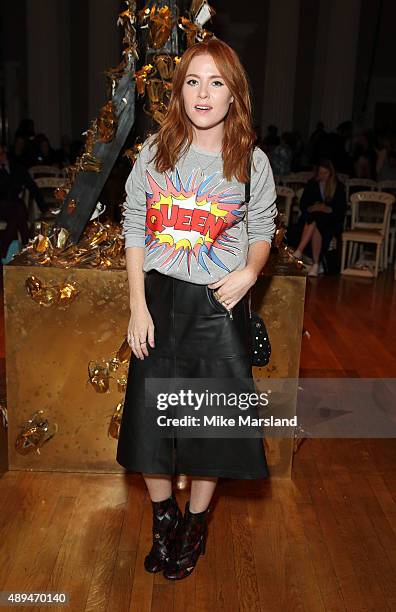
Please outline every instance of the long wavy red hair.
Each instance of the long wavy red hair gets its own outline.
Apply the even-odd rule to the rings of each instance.
[[[224,130],[222,146],[223,172],[225,179],[230,180],[234,177],[241,182],[248,181],[247,168],[247,160],[256,139],[256,135],[252,127],[252,115],[249,85],[246,73],[235,51],[225,43],[216,38],[211,38],[206,41],[197,43],[186,50],[175,70],[171,98],[165,118],[158,131],[153,138],[153,145],[158,145],[153,159],[155,163],[156,170],[161,173],[174,169],[176,163],[179,158],[189,147],[193,139],[193,131],[191,123],[185,111],[182,93],[182,89],[190,62],[193,57],[207,53],[211,55],[234,99],[230,106],[224,122]]]

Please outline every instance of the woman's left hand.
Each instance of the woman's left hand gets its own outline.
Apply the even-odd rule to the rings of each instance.
[[[231,272],[222,279],[215,283],[209,285],[209,288],[217,290],[216,292],[216,296],[223,305],[228,309],[232,309],[243,297],[255,283],[257,279],[257,273],[251,268],[247,266],[245,268]]]

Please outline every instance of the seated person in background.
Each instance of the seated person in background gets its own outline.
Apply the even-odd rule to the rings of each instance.
[[[396,151],[391,151],[386,154],[385,160],[384,158],[382,164],[378,170],[377,177],[379,181],[387,180],[396,181]]]
[[[27,168],[31,165],[32,155],[31,143],[22,136],[16,136],[12,148],[10,148],[8,155],[9,160],[21,164]]]
[[[373,142],[373,136],[371,132],[361,133],[358,137],[355,144],[353,157],[354,165],[354,172],[356,177],[359,178],[377,180],[376,173],[377,154]]]
[[[267,133],[265,137],[262,142],[262,147],[268,156],[275,147],[280,144],[280,140],[278,134],[278,128],[273,125],[269,125],[267,129]]]
[[[281,142],[271,152],[269,156],[272,169],[275,176],[284,176],[290,173],[291,168],[292,154],[292,150],[290,144],[290,135],[287,133],[283,133],[281,137]]]
[[[7,222],[7,226],[0,234],[1,245],[0,248],[0,255],[2,259],[6,256],[10,243],[17,238],[17,229],[20,233],[23,246],[28,242],[28,233],[27,212],[26,207],[21,197],[22,188],[27,188],[42,212],[46,212],[48,208],[39,189],[24,166],[14,161],[8,159],[7,152],[4,146],[0,144],[0,219]]]
[[[61,146],[56,152],[56,160],[60,167],[63,168],[72,164],[76,161],[72,151],[72,143],[70,137],[67,135],[63,135],[61,141]]]
[[[313,263],[308,273],[309,276],[318,276],[320,256],[326,253],[333,237],[339,235],[342,231],[343,223],[346,211],[346,199],[344,186],[337,178],[332,162],[328,160],[321,160],[317,168],[316,176],[307,183],[300,201],[301,219],[304,225],[300,242],[294,253],[295,258],[300,259],[306,246],[311,243]]]
[[[57,158],[55,152],[52,148],[48,139],[44,134],[39,134],[35,137],[34,144],[32,165],[46,165],[50,166],[57,163]]]

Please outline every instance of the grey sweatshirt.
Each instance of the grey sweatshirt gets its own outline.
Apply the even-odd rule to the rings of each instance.
[[[145,247],[144,271],[155,269],[161,273],[183,280],[198,284],[208,284],[218,281],[230,272],[245,267],[249,245],[257,241],[264,240],[271,243],[275,230],[274,218],[277,211],[275,203],[276,194],[272,171],[266,154],[260,148],[255,148],[253,155],[254,164],[251,176],[251,197],[248,207],[247,228],[246,223],[245,185],[234,178],[230,183],[224,178],[221,154],[202,150],[191,144],[189,150],[178,161],[173,171],[161,174],[156,171],[152,161],[156,147],[149,148],[152,136],[144,143],[126,183],[127,196],[124,208],[123,233],[126,247]]]

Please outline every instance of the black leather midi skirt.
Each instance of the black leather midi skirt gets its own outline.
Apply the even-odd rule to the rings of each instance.
[[[253,385],[249,353],[249,337],[247,300],[243,299],[234,308],[231,317],[222,304],[217,301],[209,287],[172,278],[154,271],[145,274],[146,301],[155,327],[155,348],[148,347],[149,356],[140,361],[132,354],[130,362],[116,457],[118,463],[129,471],[150,474],[185,474],[198,477],[219,477],[241,479],[267,478],[269,474],[262,437],[192,437],[164,436],[160,428],[155,426],[154,407],[147,406],[145,392],[147,384],[154,379],[213,379],[215,385],[217,379],[250,379]]]

